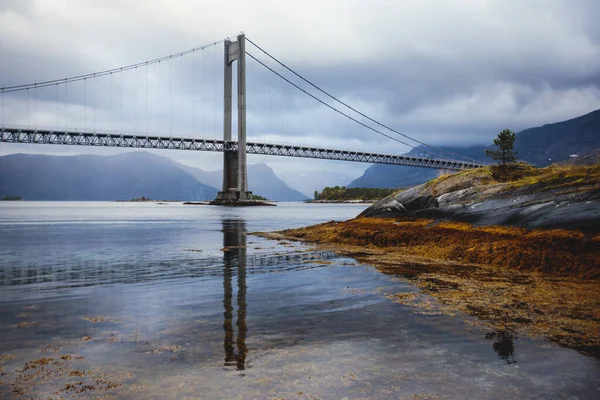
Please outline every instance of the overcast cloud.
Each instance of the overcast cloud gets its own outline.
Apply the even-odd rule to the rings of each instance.
[[[595,0],[399,1],[250,1],[4,0],[0,1],[0,87],[93,72],[155,58],[235,36],[239,31],[300,73],[353,106],[396,129],[434,145],[487,144],[502,128],[521,129],[575,117],[600,108],[600,29],[596,19],[600,12],[600,2]],[[222,43],[190,56],[122,74],[29,93],[4,94],[0,124],[123,130],[190,136],[222,137]],[[401,153],[410,149],[344,119],[285,83],[248,58],[248,139]],[[266,162],[283,178],[322,169],[355,178],[369,165],[271,157],[249,156],[249,162]],[[119,150],[0,144],[0,154],[31,152],[58,154],[112,154]],[[221,167],[220,153],[164,152],[160,154],[210,171]],[[263,54],[248,43],[247,51],[273,66]]]

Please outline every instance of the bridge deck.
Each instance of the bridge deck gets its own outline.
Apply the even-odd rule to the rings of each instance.
[[[92,146],[130,148],[185,150],[200,151],[213,151],[220,152],[237,150],[239,142],[213,139],[193,138],[184,138],[157,136],[149,136],[142,134],[129,134],[32,129],[0,127],[1,142]],[[373,153],[292,145],[252,142],[246,142],[246,153],[256,154],[308,158],[396,165],[452,170],[461,170],[481,167],[485,165],[476,162],[460,161],[448,159],[442,159]]]

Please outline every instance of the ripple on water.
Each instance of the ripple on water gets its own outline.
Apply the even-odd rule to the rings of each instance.
[[[194,208],[160,207],[160,220],[156,222],[155,208],[113,204],[96,206],[72,204],[70,208],[45,206],[35,211],[38,221],[50,216],[56,223],[18,223],[0,207],[0,234],[2,263],[0,269],[0,374],[0,395],[9,398],[18,392],[33,397],[63,396],[92,397],[105,394],[119,398],[180,398],[184,396],[214,398],[420,399],[434,398],[595,398],[600,384],[600,365],[597,360],[537,338],[522,337],[505,331],[490,332],[469,323],[469,316],[414,312],[411,307],[388,299],[385,294],[417,291],[409,282],[328,252],[320,252],[304,245],[273,241],[247,235],[247,231],[284,228],[355,216],[363,206],[343,207],[294,205],[249,211],[204,207]],[[67,222],[73,215],[112,222],[60,224],[62,214]],[[136,212],[136,222],[130,223],[130,212]]]

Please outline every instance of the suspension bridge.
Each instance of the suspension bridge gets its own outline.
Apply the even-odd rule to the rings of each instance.
[[[194,49],[139,63],[93,73],[0,88],[2,111],[0,132],[1,142],[83,146],[223,152],[223,187],[216,200],[223,204],[251,199],[247,181],[246,154],[255,154],[385,164],[451,170],[461,170],[485,166],[483,162],[466,158],[427,144],[392,128],[363,113],[305,78],[241,33],[234,41],[227,39]],[[414,148],[418,146],[426,150],[427,156],[413,156],[257,141],[247,141],[246,98],[246,56],[265,71],[317,103],[322,108],[352,124],[393,141]],[[197,100],[195,79],[197,74],[196,54],[220,44],[224,44],[222,115],[223,138],[196,137],[195,121]],[[122,82],[127,71],[135,73],[135,96],[135,127],[124,126],[123,111],[124,107],[123,92],[128,86]],[[88,107],[88,82],[110,79],[109,95],[99,99],[97,93],[93,102],[101,104],[108,98],[109,106]],[[179,126],[185,118],[184,114],[191,114],[192,128],[173,133],[173,76],[182,95],[179,101]],[[189,91],[184,82],[186,71],[184,57],[192,57],[191,65],[192,98],[184,102],[184,94]],[[159,119],[155,123],[159,128],[168,122],[169,134],[150,134],[149,119],[156,115]],[[115,126],[114,87],[120,90],[120,108],[119,127]],[[38,119],[48,122],[52,99],[55,103],[56,112],[55,127],[42,126]],[[25,97],[27,106],[27,125],[15,123],[15,116],[25,105]],[[233,99],[237,102],[237,140],[232,137]],[[169,65],[168,74],[168,91],[161,81],[165,63]],[[64,103],[64,123],[59,127],[59,103]],[[236,62],[237,96],[233,96],[233,70]],[[99,128],[106,125],[106,108],[110,108],[110,130]],[[140,129],[140,101],[144,107],[144,129]],[[246,42],[250,43],[263,59],[246,50]],[[157,88],[149,100],[149,83]],[[83,119],[77,102],[83,100]],[[5,101],[11,104],[9,112],[5,114]],[[59,100],[59,87],[64,88],[63,98]],[[150,101],[157,99],[155,108],[150,107]],[[163,108],[169,108],[169,115],[164,115]],[[175,59],[180,62],[172,72]],[[216,74],[210,84],[215,88]],[[140,70],[144,78],[140,85]],[[29,110],[33,101],[34,111]],[[214,122],[213,131],[218,128]]]

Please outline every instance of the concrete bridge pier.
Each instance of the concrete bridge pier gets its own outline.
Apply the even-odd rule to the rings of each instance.
[[[237,36],[237,41],[226,40],[224,44],[224,126],[223,139],[232,142],[232,63],[237,60],[237,97],[238,108],[237,112],[238,122],[238,150],[226,150],[224,154],[223,175],[223,186],[217,197],[211,204],[222,205],[242,205],[246,202],[252,201],[252,194],[248,189],[246,151],[246,74],[245,51],[245,35],[241,34]]]

